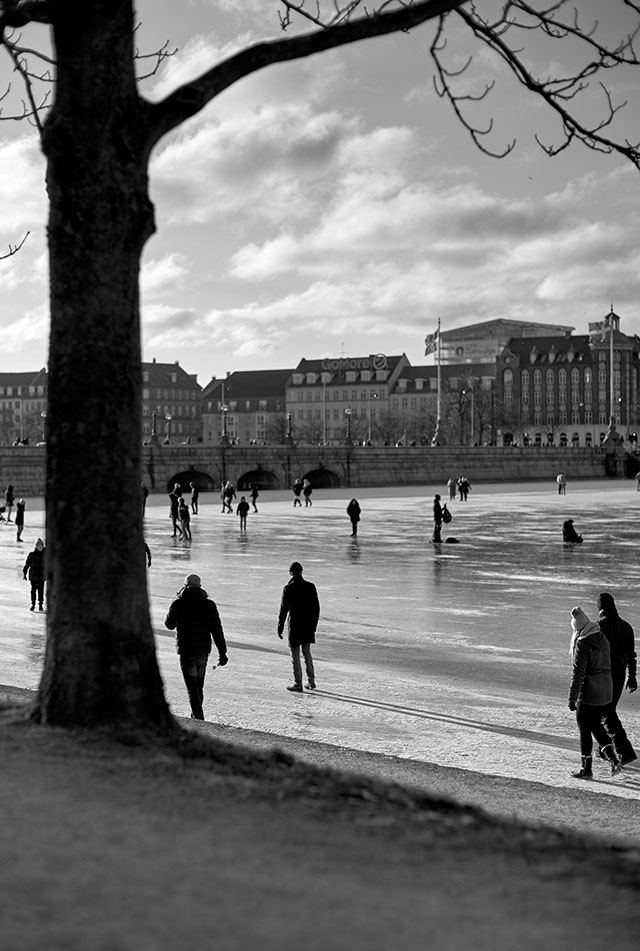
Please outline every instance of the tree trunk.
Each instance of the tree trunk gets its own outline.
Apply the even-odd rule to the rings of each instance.
[[[141,368],[138,283],[141,252],[154,227],[147,181],[148,149],[145,136],[145,106],[136,91],[132,42],[133,17],[130,0],[59,1],[54,30],[57,64],[56,100],[44,129],[43,146],[48,165],[51,326],[47,442],[46,520],[48,633],[45,663],[34,716],[46,723],[67,726],[129,725],[167,729],[175,725],[166,703],[158,667],[147,599],[141,500]]]

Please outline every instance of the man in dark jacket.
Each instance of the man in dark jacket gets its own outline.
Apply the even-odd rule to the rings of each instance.
[[[612,685],[613,689],[612,701],[603,715],[603,725],[614,743],[623,766],[636,760],[637,756],[617,714],[616,708],[627,680],[627,690],[634,693],[637,687],[636,657],[634,631],[630,624],[619,616],[613,595],[603,591],[598,597],[599,625],[610,645]]]
[[[203,689],[208,660],[212,647],[212,638],[219,653],[218,665],[223,666],[228,663],[226,643],[217,607],[201,586],[201,578],[196,574],[189,574],[185,580],[185,584],[170,606],[164,625],[170,630],[177,630],[177,651],[185,684],[187,688],[193,718],[203,720]]]
[[[300,656],[300,650],[304,658],[308,680],[307,687],[312,690],[316,688],[315,674],[310,645],[315,642],[315,634],[319,618],[320,608],[317,590],[314,584],[302,578],[303,568],[299,562],[293,562],[290,567],[291,579],[283,589],[277,629],[278,637],[282,640],[285,622],[288,616],[288,641],[293,665],[294,683],[286,689],[295,692],[302,692],[302,670]]]
[[[30,581],[31,591],[31,611],[35,610],[36,595],[37,597],[40,611],[43,611],[44,590],[45,578],[45,548],[44,543],[41,538],[37,538],[35,545],[34,550],[29,553],[23,568],[23,578]]]

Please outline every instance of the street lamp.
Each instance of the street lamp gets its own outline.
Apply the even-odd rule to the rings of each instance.
[[[152,422],[151,439],[154,440],[157,438],[156,425],[156,421],[157,415],[155,411],[152,414]]]
[[[474,443],[474,392],[473,388],[472,388],[462,390],[463,395],[470,395],[470,407],[471,411],[470,426],[470,443],[472,447]]]
[[[368,443],[371,444],[372,426],[372,399],[375,400],[379,398],[377,393],[372,393],[371,388],[369,391],[369,408],[368,431]]]
[[[222,431],[221,444],[225,446],[229,446],[229,442],[227,428],[227,415],[229,411],[229,407],[226,403],[222,403],[220,408],[222,413]]]
[[[346,442],[348,446],[352,446],[351,433],[351,421],[352,411],[350,407],[348,407],[344,410],[346,418]]]
[[[41,413],[43,432],[43,442],[46,442],[46,423],[47,413],[44,409]]]
[[[166,432],[165,444],[170,444],[170,424],[173,417],[170,413],[165,414],[165,419],[167,423]]]

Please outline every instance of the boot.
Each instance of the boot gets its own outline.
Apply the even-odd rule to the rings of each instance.
[[[583,756],[581,757],[582,763],[581,769],[571,774],[574,778],[587,779],[593,779],[592,766],[592,756]]]
[[[602,748],[602,751],[607,760],[611,763],[611,774],[614,775],[618,773],[621,769],[621,763],[614,748],[613,744],[608,744]]]

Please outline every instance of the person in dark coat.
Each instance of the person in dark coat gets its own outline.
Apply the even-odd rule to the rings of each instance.
[[[598,596],[599,626],[609,643],[611,660],[612,699],[603,716],[603,726],[614,744],[622,765],[627,765],[638,758],[617,713],[617,709],[626,681],[627,689],[631,694],[637,690],[637,662],[633,627],[619,616],[613,596],[607,592],[603,592]]]
[[[185,579],[185,584],[171,604],[165,620],[165,626],[170,630],[176,630],[176,646],[184,681],[187,688],[193,718],[204,720],[203,706],[206,669],[213,642],[219,653],[218,665],[225,666],[228,662],[226,642],[217,607],[202,587],[200,577],[196,574],[189,574]]]
[[[178,513],[183,537],[189,540],[193,539],[190,528],[190,515],[189,508],[184,498],[180,497],[178,505]]]
[[[250,483],[250,491],[251,489],[250,495],[254,513],[258,512],[256,501],[259,495],[259,490],[255,483]]]
[[[583,542],[583,537],[577,533],[574,527],[573,519],[567,519],[563,524],[563,541],[565,542],[578,544]]]
[[[579,605],[571,610],[572,635],[570,648],[573,670],[568,699],[568,708],[575,712],[580,736],[581,768],[572,774],[574,778],[593,779],[592,762],[593,736],[601,746],[603,757],[610,761],[612,776],[620,770],[621,764],[614,747],[602,723],[602,717],[612,698],[611,664],[609,642],[596,623],[591,621]]]
[[[199,491],[198,487],[194,481],[191,481],[189,484],[191,491],[191,508],[192,514],[197,515],[198,513],[198,507]]]
[[[312,506],[311,495],[313,490],[310,482],[307,478],[303,480],[302,492],[305,498],[305,507]]]
[[[5,492],[5,502],[7,515],[6,519],[7,523],[12,521],[11,517],[11,513],[14,503],[14,489],[12,484],[8,484],[7,488]]]
[[[441,496],[437,493],[434,498],[433,507],[434,529],[432,539],[433,543],[441,543],[441,535],[442,517]]]
[[[26,582],[28,577],[31,587],[31,611],[35,610],[36,596],[38,601],[40,611],[43,611],[45,575],[45,547],[42,538],[37,538],[35,545],[34,550],[29,553],[23,568],[23,577]]]
[[[17,531],[17,535],[16,539],[18,543],[22,541],[22,534],[24,527],[24,516],[26,504],[24,499],[21,499],[17,502],[16,509],[15,523]]]
[[[293,507],[299,506],[301,507],[302,505],[300,497],[303,487],[302,482],[298,477],[294,482],[292,488],[293,493],[294,497]]]
[[[246,530],[247,524],[247,518],[250,508],[245,496],[242,496],[237,506],[236,513],[240,519],[240,531]]]
[[[228,480],[224,487],[223,494],[223,511],[230,513],[232,513],[232,503],[236,496],[235,486]]]
[[[145,482],[141,483],[142,507],[143,517],[146,511],[146,504],[149,493],[148,487],[147,487]]]
[[[308,681],[306,686],[312,690],[316,688],[315,672],[310,645],[314,643],[320,612],[319,598],[314,584],[303,579],[303,568],[299,562],[293,562],[289,569],[291,578],[287,585],[283,588],[277,628],[278,638],[283,639],[284,622],[288,619],[288,641],[292,660],[294,683],[286,688],[291,692],[303,692],[300,651],[304,658]]]
[[[357,500],[354,497],[350,502],[346,510],[352,526],[352,533],[351,537],[357,537],[358,525],[361,514],[361,509]]]
[[[175,493],[175,488],[169,493],[170,507],[170,516],[173,528],[173,537],[176,537],[176,533],[179,533],[180,537],[183,537],[183,532],[181,526],[178,524],[180,517],[179,505],[180,501],[180,496]]]

